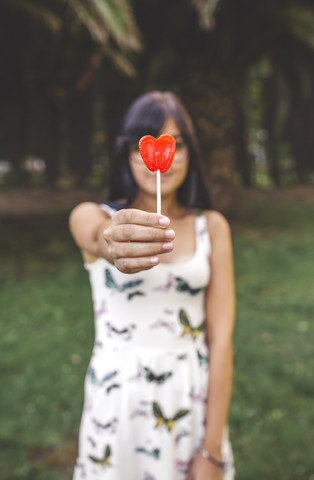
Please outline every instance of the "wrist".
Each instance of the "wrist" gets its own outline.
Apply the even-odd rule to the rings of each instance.
[[[201,447],[201,449],[199,451],[200,455],[207,460],[212,464],[218,468],[222,469],[223,470],[225,466],[225,462],[221,459],[221,456],[216,457],[203,447]]]
[[[222,460],[222,442],[208,439],[204,438],[202,445],[202,449],[203,449],[211,453],[211,455],[219,460]]]

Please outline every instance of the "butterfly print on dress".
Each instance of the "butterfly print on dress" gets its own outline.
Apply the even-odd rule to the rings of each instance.
[[[199,362],[200,367],[201,366],[205,366],[206,367],[208,366],[209,358],[207,355],[203,355],[199,350],[197,350],[197,354]]]
[[[143,280],[136,280],[130,281],[123,283],[120,285],[117,284],[112,275],[112,274],[109,269],[105,269],[105,283],[108,288],[113,290],[114,291],[121,293],[125,292],[128,289],[133,288],[143,283]]]
[[[136,328],[136,324],[131,324],[124,328],[120,329],[118,329],[112,324],[108,321],[107,323],[106,321],[107,332],[109,337],[116,336],[118,336],[122,338],[127,341],[132,339],[133,333]]]
[[[134,450],[138,453],[143,453],[153,458],[158,459],[160,455],[160,449],[158,448],[154,448],[154,449],[150,451],[143,447],[138,447]]]
[[[140,406],[134,410],[133,411],[130,416],[130,419],[135,419],[133,418],[141,417],[148,418],[152,416],[152,402],[145,400],[141,400],[140,402]]]
[[[164,311],[164,313],[168,315],[172,315],[174,312],[174,310],[173,309],[165,308]]]
[[[158,286],[154,288],[154,291],[169,292],[174,285],[175,283],[175,279],[172,273],[169,273],[167,277],[167,279],[166,283]]]
[[[144,368],[139,362],[138,364],[137,371],[138,372],[133,375],[132,375],[126,380],[131,381],[138,381],[144,376],[145,370],[144,372]]]
[[[136,409],[131,413],[130,418],[131,419],[135,419],[133,418],[142,417],[147,418],[151,415],[146,410],[140,409]]]
[[[105,449],[104,454],[102,458],[97,458],[91,455],[89,455],[89,459],[95,463],[99,464],[100,466],[105,467],[111,466],[110,459],[111,453],[111,449],[109,445],[107,445]]]
[[[130,414],[130,418],[131,420],[139,417],[149,418],[150,417],[150,413],[146,410],[142,409],[138,408],[140,409],[136,409]]]
[[[150,328],[154,329],[155,328],[165,328],[171,332],[172,333],[176,332],[175,331],[175,326],[170,322],[165,320],[159,319],[158,318],[155,322],[150,325]]]
[[[193,340],[197,340],[196,339],[199,335],[199,334],[205,330],[206,321],[204,320],[202,321],[200,325],[196,327],[192,327],[192,326],[186,313],[182,308],[179,312],[179,317],[181,325],[184,327],[181,336],[190,335],[191,335]]]
[[[96,442],[93,438],[89,436],[88,438],[87,436],[87,441],[90,443],[93,448],[95,448],[97,444],[96,443]]]
[[[92,418],[91,422],[95,425],[95,428],[97,433],[101,433],[105,430],[112,434],[116,433],[117,429],[117,425],[118,421],[117,417],[114,417],[113,419],[105,423],[102,423],[97,420],[98,419]]]
[[[165,372],[161,374],[158,374],[158,375],[149,368],[144,366],[139,363],[137,373],[133,375],[128,378],[128,381],[134,381],[138,382],[143,378],[145,377],[146,381],[150,383],[153,382],[157,383],[159,385],[163,384],[166,380],[172,376],[172,372]]]
[[[168,293],[174,286],[176,291],[185,293],[186,292],[193,296],[205,290],[206,286],[195,288],[191,287],[189,283],[181,277],[176,277],[171,273],[169,273],[167,279],[166,283],[158,286],[154,288],[154,291],[160,291],[166,293]]]
[[[116,370],[108,373],[101,378],[101,380],[97,379],[96,373],[94,368],[90,367],[89,368],[86,375],[90,377],[90,379],[91,383],[96,385],[100,387],[106,382],[110,380],[115,377],[118,373],[118,371]]]
[[[174,426],[175,422],[182,418],[188,414],[189,414],[190,410],[186,409],[182,409],[177,412],[173,417],[169,418],[165,417],[160,406],[157,402],[153,402],[153,413],[156,419],[155,429],[156,428],[160,428],[158,427],[164,426],[167,428],[168,432],[171,432]]]
[[[116,389],[120,389],[121,387],[121,385],[119,384],[113,384],[109,386],[108,386],[106,390],[106,393],[109,394],[112,390]]]
[[[177,434],[175,438],[175,443],[178,444],[182,438],[189,436],[190,436],[190,432],[186,430],[183,430]]]
[[[156,477],[152,475],[152,474],[148,472],[144,472],[144,476],[142,480],[156,480]]]
[[[100,307],[96,309],[95,307],[95,318],[96,320],[108,311],[106,309],[106,304],[104,300],[102,300]]]
[[[189,467],[190,461],[186,461],[178,459],[176,461],[176,466],[178,470],[182,473],[187,473]]]
[[[191,295],[193,296],[205,290],[206,287],[192,288],[187,281],[180,277],[175,277],[176,283],[177,281],[176,291],[181,292],[187,292]]]
[[[194,388],[192,387],[189,395],[191,399],[195,402],[202,403],[206,403],[206,397],[205,397],[201,394],[200,393],[198,394],[194,392]]]
[[[135,292],[130,292],[127,297],[128,300],[130,300],[135,297],[138,296],[145,296],[145,293],[141,291],[133,291]]]
[[[166,380],[172,376],[172,372],[166,372],[162,374],[158,375],[157,375],[151,370],[147,367],[144,367],[145,373],[145,377],[148,383],[149,382],[154,382],[160,385],[161,384],[163,384]]]

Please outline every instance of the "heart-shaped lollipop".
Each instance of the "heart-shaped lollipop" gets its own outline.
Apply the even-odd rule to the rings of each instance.
[[[163,134],[157,139],[150,135],[143,136],[139,141],[139,151],[144,162],[148,169],[153,172],[157,172],[156,180],[157,186],[157,213],[161,214],[161,190],[160,173],[165,173],[169,168],[174,158],[176,147],[176,141],[170,134]]]
[[[143,136],[139,141],[139,150],[142,158],[148,169],[153,172],[160,170],[161,173],[165,173],[170,167],[174,157],[176,148],[176,141],[171,135],[167,134],[163,134],[157,139],[150,135]]]

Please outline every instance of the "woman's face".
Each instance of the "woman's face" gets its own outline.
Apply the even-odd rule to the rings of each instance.
[[[167,134],[165,133],[172,135],[176,141],[176,152],[172,163],[167,172],[161,175],[161,191],[162,195],[166,195],[175,194],[184,181],[188,171],[189,157],[188,148],[184,142],[180,131],[175,122],[172,118],[167,118],[158,135]],[[131,171],[138,186],[139,191],[146,194],[156,196],[157,189],[156,182],[156,172],[151,172],[144,163],[141,157],[137,146],[131,151],[129,159]]]

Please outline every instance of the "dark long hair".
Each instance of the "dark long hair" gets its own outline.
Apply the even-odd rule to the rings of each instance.
[[[190,117],[182,103],[177,96],[169,92],[153,91],[140,96],[130,105],[124,117],[120,134],[117,138],[114,158],[111,167],[109,194],[108,201],[116,201],[123,198],[128,206],[137,196],[137,185],[132,174],[129,163],[130,150],[139,140],[143,136],[148,134],[157,137],[166,119],[172,117],[189,149],[189,165],[187,175],[183,183],[179,188],[177,196],[179,203],[187,207],[202,208],[207,209],[211,207],[211,202],[203,178],[200,161],[199,150],[194,128]]]

